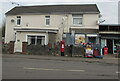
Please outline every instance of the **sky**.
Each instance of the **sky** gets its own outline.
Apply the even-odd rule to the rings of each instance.
[[[101,21],[104,20],[106,21],[100,24],[118,24],[118,3],[120,0],[3,0],[1,1],[0,2],[0,26],[3,22],[4,20],[5,22],[5,16],[4,14],[11,9],[16,6],[17,6],[16,4],[12,4],[12,2],[14,2],[18,4],[20,4],[20,6],[24,6],[37,5],[45,5],[60,4],[97,4],[98,7],[101,13],[100,12],[101,16],[102,14]]]

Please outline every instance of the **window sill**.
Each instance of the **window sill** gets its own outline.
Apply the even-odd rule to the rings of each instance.
[[[82,27],[84,25],[71,25],[74,27]]]
[[[51,25],[45,25],[47,27]]]
[[[21,25],[16,25],[16,27],[21,27]]]

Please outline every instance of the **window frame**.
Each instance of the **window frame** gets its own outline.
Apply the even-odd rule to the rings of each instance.
[[[72,24],[75,26],[82,26],[83,24],[83,14],[72,14]],[[75,19],[79,19],[81,23],[82,24],[78,24],[74,23]]]
[[[50,16],[45,16],[45,25],[48,26],[50,25]],[[47,24],[47,22],[48,22],[48,23]]]
[[[19,26],[21,25],[21,16],[16,16],[16,25]],[[19,20],[19,25],[18,23]]]
[[[45,45],[45,39],[46,37],[45,36],[35,35],[27,35],[27,41],[29,46],[31,43],[31,41],[30,41],[33,36],[35,41],[33,45],[38,45],[38,38],[41,37],[41,44],[39,45]],[[29,42],[28,43],[28,41],[29,41]]]

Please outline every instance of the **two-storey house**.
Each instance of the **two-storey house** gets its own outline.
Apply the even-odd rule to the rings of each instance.
[[[81,5],[52,5],[34,6],[18,6],[12,9],[6,13],[6,22],[5,39],[5,43],[9,43],[11,41],[15,41],[15,47],[14,51],[17,52],[21,52],[22,50],[22,42],[28,42],[28,46],[30,44],[35,44],[35,45],[39,44],[42,45],[46,45],[49,43],[54,43],[59,42],[64,39],[68,45],[72,43],[72,44],[76,44],[88,42],[95,43],[99,43],[99,36],[98,34],[99,26],[97,23],[99,19],[99,13],[100,13],[96,4],[83,4]]]

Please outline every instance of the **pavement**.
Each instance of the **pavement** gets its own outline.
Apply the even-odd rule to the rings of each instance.
[[[116,54],[112,54],[106,55],[103,56],[103,59],[95,58],[88,58],[78,57],[74,57],[60,56],[44,55],[30,55],[16,54],[4,54],[2,55],[3,59],[5,57],[9,57],[18,58],[16,57],[21,58],[35,59],[42,60],[54,60],[67,61],[78,61],[92,63],[99,63],[112,64],[118,64],[118,61],[120,58],[116,58]]]

